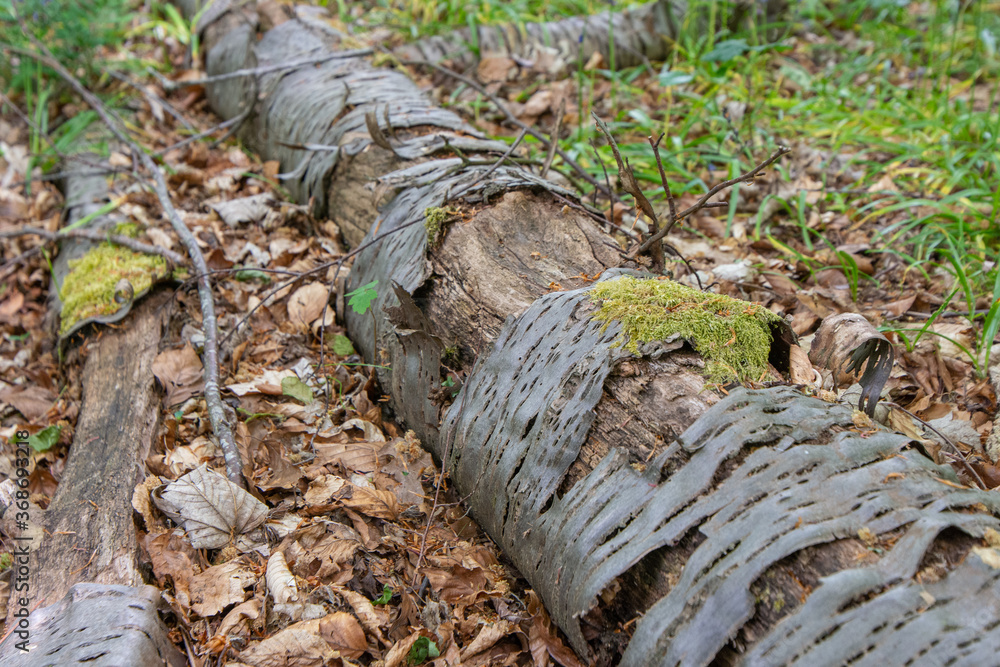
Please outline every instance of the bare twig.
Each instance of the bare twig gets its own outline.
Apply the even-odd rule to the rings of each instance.
[[[638,209],[650,220],[654,237],[659,230],[659,219],[652,206],[642,191],[627,158],[623,159],[616,142],[607,126],[593,111],[591,115],[595,119],[598,129],[606,136],[617,164],[619,178],[626,192],[632,196]],[[664,258],[661,244],[659,244],[660,251],[653,253],[653,269],[658,272],[662,272],[664,267]]]
[[[453,201],[473,188],[473,187],[487,178],[493,173],[512,155],[527,133],[527,129],[522,129],[516,139],[502,156],[492,164],[488,170],[479,176],[472,182],[457,192],[449,195],[447,201]]]
[[[140,84],[122,73],[110,68],[103,68],[104,72],[113,78],[133,88],[145,97],[151,108],[155,105],[161,106],[164,109],[176,120],[189,130],[194,129],[188,120],[169,102],[158,95],[148,90]]]
[[[474,80],[447,68],[428,61],[416,60],[403,60],[403,64],[414,66],[421,66],[428,67],[460,81],[489,99],[504,115],[508,121],[527,132],[546,146],[550,145],[549,139],[542,133],[532,128],[513,115],[502,101]],[[560,148],[556,147],[556,153],[569,165],[587,182],[594,187],[601,188],[601,184],[588,172]]]
[[[165,91],[170,92],[188,87],[212,84],[236,78],[249,76],[258,77],[265,74],[298,68],[306,66],[320,64],[331,60],[344,59],[371,55],[374,51],[368,48],[326,53],[320,56],[299,59],[282,63],[251,68],[245,68],[222,74],[184,81],[171,81],[150,67],[148,71],[159,80]]]
[[[169,146],[164,147],[153,152],[153,155],[158,157],[164,155],[168,152],[175,150],[194,142],[210,136],[221,130],[237,126],[245,120],[245,115],[241,114],[223,122],[209,129],[190,136]],[[218,141],[224,140],[224,137]]]
[[[947,437],[930,424],[896,403],[889,401],[883,401],[884,405],[897,409],[919,422],[938,436],[945,443],[952,449],[962,463],[964,468],[979,485],[982,490],[990,490],[976,471],[972,468],[954,442]]]
[[[551,135],[548,153],[540,173],[540,178],[545,178],[555,156],[555,151],[558,146],[559,139],[562,125],[563,117],[565,113],[565,96],[560,101],[556,115],[556,120],[554,129]]]
[[[218,329],[213,296],[207,265],[194,236],[181,219],[172,203],[162,171],[134,140],[124,132],[125,123],[115,112],[109,109],[53,56],[47,47],[25,30],[25,33],[40,52],[8,46],[4,47],[34,59],[51,68],[77,92],[97,114],[116,138],[131,149],[133,156],[139,160],[154,179],[154,189],[164,211],[188,252],[197,275],[205,339],[203,357],[206,403],[212,428],[223,451],[228,480],[244,488],[241,458],[222,402],[219,385]]]
[[[14,230],[0,231],[0,238],[8,238],[32,235],[54,240],[67,237],[82,238],[99,242],[105,241],[128,248],[140,253],[164,257],[175,266],[182,266],[186,264],[184,256],[165,248],[141,242],[123,235],[102,233],[97,231],[82,229],[75,229],[52,232],[43,229],[27,227]]]
[[[784,155],[788,154],[791,149],[787,147],[781,146],[766,160],[759,164],[751,170],[734,178],[718,184],[712,188],[692,206],[677,215],[675,222],[680,220],[706,207],[710,198],[719,192],[736,184],[753,180],[756,175]],[[631,252],[634,256],[646,252],[655,243],[665,236],[669,230],[666,226]]]

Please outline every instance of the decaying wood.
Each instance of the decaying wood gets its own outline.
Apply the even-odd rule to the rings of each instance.
[[[34,511],[30,521],[32,557],[29,582],[32,610],[61,600],[75,582],[90,582],[131,586],[144,584],[137,568],[137,547],[131,500],[135,484],[141,480],[142,464],[150,448],[159,415],[159,394],[152,377],[152,364],[158,350],[168,297],[161,293],[139,302],[121,324],[101,331],[86,343],[86,359],[82,375],[83,400],[69,457],[55,496],[45,512]],[[103,176],[71,175],[66,184],[69,224],[87,216],[106,196],[106,183]],[[62,251],[54,269],[57,278],[64,275],[70,259],[81,255],[93,242],[83,239],[64,239]],[[115,222],[98,217],[92,221],[97,230]],[[7,617],[7,627],[11,627],[15,599],[13,595]],[[58,300],[49,305],[58,313]]]
[[[159,613],[165,606],[158,588],[151,586],[130,587],[117,585],[82,583],[70,588],[64,598],[31,614],[27,639],[22,639],[16,631],[8,634],[0,644],[0,662],[7,667],[47,667],[53,665],[149,665],[179,667],[190,664],[171,642]]]
[[[997,496],[961,487],[954,472],[909,449],[903,435],[855,428],[850,408],[808,397],[793,389],[735,390],[721,400],[696,373],[703,361],[679,340],[647,344],[635,356],[614,343],[620,329],[595,323],[588,287],[595,279],[616,280],[618,252],[592,219],[557,201],[568,194],[521,168],[500,166],[486,184],[477,181],[488,167],[469,165],[445,146],[497,156],[503,152],[450,113],[432,108],[403,74],[373,67],[363,60],[339,60],[261,80],[260,102],[243,136],[258,151],[302,175],[289,188],[340,224],[350,244],[384,238],[361,252],[351,271],[350,288],[379,279],[375,317],[346,314],[350,335],[367,358],[389,367],[378,372],[394,411],[446,464],[475,517],[527,578],[580,655],[593,664],[653,665],[902,663],[954,658],[957,664],[980,664],[1000,649],[1000,572],[987,564],[995,557],[984,539],[1000,527]],[[205,37],[208,74],[281,62],[339,47],[336,36],[305,21],[291,19],[259,36],[253,4],[242,4],[208,26]],[[222,117],[234,115],[250,86],[231,80],[209,89],[209,98]],[[441,359],[452,346],[448,364],[467,374],[458,400],[442,387]],[[372,111],[392,140],[391,152],[373,141],[363,119]],[[444,230],[430,236],[420,223],[428,209],[450,211]],[[345,177],[362,200],[343,206]],[[309,144],[335,146],[323,154],[290,147]],[[963,608],[981,611],[958,626]]]

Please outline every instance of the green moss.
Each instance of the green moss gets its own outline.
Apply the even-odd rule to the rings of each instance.
[[[136,296],[146,290],[157,280],[166,274],[166,262],[162,257],[140,254],[112,244],[103,244],[92,249],[79,259],[70,261],[70,273],[66,276],[60,291],[60,298],[62,302],[60,334],[65,334],[77,323],[88,318],[113,314],[122,306],[114,301],[116,284],[123,278],[128,279]]]
[[[601,305],[592,317],[606,324],[604,329],[614,321],[621,322],[622,332],[616,343],[637,354],[638,345],[679,335],[690,342],[706,361],[706,376],[715,381],[758,381],[766,371],[772,337],[769,324],[780,322],[781,318],[759,305],[725,296],[703,292],[672,281],[623,276],[596,284],[590,291],[590,297]]]
[[[115,234],[132,238],[138,238],[140,232],[140,228],[138,224],[131,222],[122,222],[115,226],[114,234]]]
[[[429,207],[425,209],[425,221],[424,225],[427,232],[427,242],[429,246],[433,246],[437,241],[445,223],[449,221],[455,214],[454,210],[437,207]]]

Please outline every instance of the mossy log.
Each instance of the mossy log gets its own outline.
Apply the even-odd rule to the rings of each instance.
[[[786,387],[718,394],[705,384],[703,358],[681,339],[645,343],[632,352],[617,343],[620,325],[602,326],[589,292],[595,277],[617,279],[619,255],[598,222],[566,203],[572,196],[524,169],[502,166],[483,181],[489,163],[505,147],[492,144],[453,114],[433,107],[405,74],[353,58],[208,87],[214,109],[226,119],[255,104],[241,134],[248,145],[302,178],[288,183],[294,194],[335,220],[352,246],[381,237],[356,258],[349,288],[380,280],[374,316],[347,314],[349,333],[368,358],[389,368],[378,371],[392,410],[447,466],[475,517],[530,582],[582,658],[592,664],[665,665],[990,664],[1000,647],[1000,569],[996,569],[1000,498],[961,486],[954,473],[910,448],[904,435],[854,428],[850,407],[823,402]],[[254,3],[234,3],[204,28],[208,74],[288,61],[339,49],[340,38],[310,10],[261,34]],[[434,235],[423,226],[427,209],[454,209],[454,220]],[[449,366],[467,377],[456,399],[443,384],[445,351]],[[366,130],[365,114],[378,122],[377,141]],[[321,153],[291,148],[307,144],[330,146]]]
[[[5,529],[19,547],[30,551],[26,573],[14,572],[5,623],[10,632],[0,647],[0,663],[14,665],[73,664],[105,656],[113,664],[137,664],[138,659],[163,658],[180,665],[149,591],[144,586],[138,563],[138,549],[131,499],[155,434],[160,412],[160,394],[152,374],[152,365],[158,351],[168,294],[160,292],[133,305],[130,298],[118,311],[88,321],[122,322],[117,329],[102,329],[97,337],[80,336],[83,355],[77,347],[64,347],[70,364],[85,355],[81,376],[82,404],[68,458],[55,495],[45,511],[30,504],[28,521],[20,528],[14,520],[19,513],[12,505],[4,514]],[[66,222],[69,226],[98,211],[107,198],[107,180],[88,163],[71,160],[65,166]],[[48,316],[52,338],[58,338],[61,301],[57,285],[64,285],[71,263],[99,245],[86,239],[66,238],[53,267],[53,284]],[[15,614],[24,608],[30,611],[30,653],[22,653],[17,646],[26,640]],[[87,223],[88,229],[108,231],[119,221],[99,214]]]

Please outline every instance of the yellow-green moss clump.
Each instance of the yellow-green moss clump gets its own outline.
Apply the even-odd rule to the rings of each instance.
[[[428,246],[433,246],[437,241],[445,223],[456,213],[449,209],[438,207],[429,207],[425,209],[425,221],[424,225],[427,233],[427,240]]]
[[[766,373],[772,336],[769,324],[779,322],[781,318],[759,305],[725,296],[700,291],[669,280],[645,279],[624,276],[597,283],[590,291],[591,298],[601,306],[592,317],[604,323],[604,330],[614,321],[621,322],[622,332],[616,343],[637,354],[639,344],[665,339],[676,334],[689,341],[705,360],[707,377],[715,381],[757,381]]]
[[[137,295],[148,289],[155,281],[166,275],[166,261],[162,257],[137,253],[125,248],[108,244],[103,244],[88,251],[83,257],[69,262],[70,272],[66,277],[60,290],[60,298],[62,302],[60,334],[65,334],[77,323],[88,318],[114,314],[122,305],[114,302],[115,289],[119,281],[124,278],[132,285],[133,293]]]

